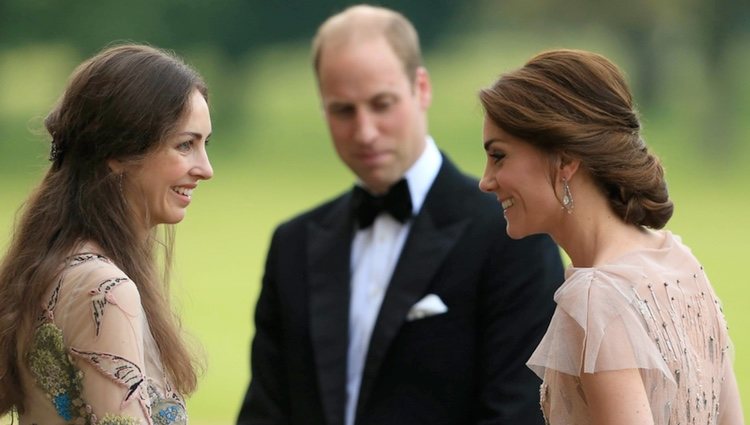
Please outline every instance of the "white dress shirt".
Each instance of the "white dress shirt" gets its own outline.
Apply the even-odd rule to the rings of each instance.
[[[354,425],[356,409],[363,370],[373,328],[394,269],[411,226],[411,220],[402,224],[386,213],[381,213],[376,218],[372,226],[357,231],[352,242],[351,255],[351,287],[349,337],[347,364],[347,388],[346,425]],[[418,159],[405,174],[411,197],[414,217],[420,211],[429,190],[442,164],[442,157],[433,139],[428,136],[425,149]]]

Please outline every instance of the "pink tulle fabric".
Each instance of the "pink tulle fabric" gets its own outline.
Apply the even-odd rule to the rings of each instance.
[[[680,238],[666,231],[660,231],[663,242],[659,248],[634,251],[609,264],[588,268],[570,267],[566,272],[566,280],[554,295],[557,307],[547,333],[527,364],[544,381],[541,388],[542,409],[549,424],[571,424],[584,425],[591,424],[585,394],[579,380],[580,374],[625,369],[639,369],[650,404],[655,424],[733,424],[742,422],[740,404],[730,358],[731,344],[719,302],[701,266]]]

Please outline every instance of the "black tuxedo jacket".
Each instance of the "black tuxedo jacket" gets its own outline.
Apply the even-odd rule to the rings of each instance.
[[[410,231],[393,274],[374,327],[362,379],[355,425],[392,425],[543,424],[539,404],[539,381],[524,364],[544,333],[554,308],[553,293],[564,278],[558,249],[548,237],[535,236],[516,241],[508,239],[501,209],[495,198],[479,192],[476,181],[461,174],[446,157],[443,164]],[[255,311],[256,330],[252,348],[252,378],[238,418],[238,425],[344,425],[350,286],[350,249],[355,227],[351,213],[351,193],[347,193],[276,228],[267,258],[262,288]],[[409,309],[427,294],[437,294],[449,308],[447,313],[407,322]]]

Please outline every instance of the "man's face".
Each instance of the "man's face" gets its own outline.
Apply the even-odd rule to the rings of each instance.
[[[421,154],[425,146],[426,130],[426,112],[431,100],[431,88],[427,72],[422,68],[418,69],[413,84],[404,71],[403,65],[385,39],[381,37],[361,42],[329,45],[324,46],[320,58],[318,73],[320,94],[330,133],[337,152],[342,160],[373,193],[382,193],[400,179]]]

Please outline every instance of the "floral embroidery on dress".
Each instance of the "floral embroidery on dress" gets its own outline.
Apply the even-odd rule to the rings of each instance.
[[[123,406],[134,399],[138,400],[147,416],[151,415],[143,385],[145,378],[140,368],[134,363],[122,357],[106,353],[81,351],[71,347],[71,352],[83,359],[89,363],[106,376],[127,389],[126,394],[122,402]]]
[[[68,267],[75,267],[80,265],[89,261],[96,260],[111,264],[111,262],[108,258],[98,254],[92,253],[87,252],[74,255],[68,258]]]
[[[58,281],[47,303],[47,305],[37,319],[38,323],[50,322],[54,320],[54,314],[53,314],[59,295],[60,289],[62,282],[62,276]]]
[[[186,412],[182,406],[165,399],[161,399],[151,406],[154,413],[152,417],[154,425],[180,425],[187,424],[188,419]]]
[[[108,279],[100,283],[96,289],[92,289],[89,293],[92,297],[93,319],[95,323],[95,330],[96,336],[99,336],[101,324],[103,320],[106,304],[111,304],[116,305],[118,301],[109,293],[120,284],[129,280],[128,278],[122,277],[120,278],[116,278]]]
[[[62,331],[51,323],[44,323],[36,330],[29,355],[29,363],[30,369],[37,382],[43,389],[54,405],[58,415],[67,421],[84,417],[87,420],[74,422],[83,425],[92,424],[90,417],[90,409],[81,399],[82,381],[83,375],[73,364],[72,360],[64,347]]]
[[[146,419],[150,425],[187,425],[187,413],[181,396],[173,390],[165,375],[164,380],[165,393],[161,394],[157,383],[148,378],[137,364],[125,358],[113,354],[83,350],[65,346],[62,330],[53,323],[54,310],[57,305],[65,274],[56,283],[48,302],[41,305],[43,311],[39,318],[39,324],[34,334],[28,357],[28,363],[32,374],[39,386],[45,393],[54,407],[57,414],[69,424],[82,425],[140,425],[141,421],[131,416],[107,414],[99,420],[90,406],[82,399],[83,373],[75,364],[74,358],[78,358],[90,364],[105,376],[126,389],[122,406],[136,399],[143,411]],[[107,304],[117,305],[117,301],[111,291],[119,285],[130,280],[124,276],[105,280],[90,291],[96,337],[98,336]],[[112,265],[110,260],[98,254],[84,253],[67,258],[66,268],[76,267],[91,261],[101,261]]]
[[[61,286],[64,276],[61,276],[56,285],[42,313],[38,319],[40,323],[53,320],[53,313],[57,303]],[[99,260],[111,264],[110,260],[100,255],[91,253],[81,253],[68,258],[66,268],[72,268],[92,260]]]
[[[37,383],[44,391],[53,404],[58,415],[71,424],[80,425],[139,425],[138,421],[134,418],[117,415],[106,415],[101,421],[97,421],[90,406],[85,403],[81,397],[83,373],[75,367],[70,356],[64,347],[62,331],[52,323],[43,323],[35,331],[28,360],[31,371]]]
[[[99,421],[97,425],[140,425],[140,423],[137,419],[130,417],[118,415],[113,415],[107,414]]]
[[[186,425],[188,421],[184,400],[178,393],[174,392],[165,376],[165,394],[160,394],[156,386],[149,379],[148,391],[152,409],[152,418],[155,425]]]

